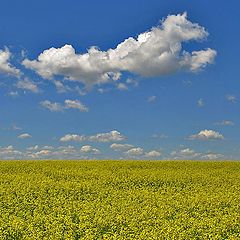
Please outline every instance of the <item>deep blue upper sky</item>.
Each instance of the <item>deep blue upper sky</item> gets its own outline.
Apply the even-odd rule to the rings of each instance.
[[[1,0],[0,29],[0,77],[0,158],[144,158],[163,159],[174,158],[197,159],[240,159],[239,94],[240,84],[238,70],[240,50],[239,46],[240,28],[239,1],[179,1],[140,0],[124,1],[73,1],[53,0],[31,1]],[[147,31],[154,32],[152,26],[162,30],[161,21],[171,15],[175,17],[187,11],[187,21],[195,23],[204,28],[209,35],[199,39],[180,40],[174,34],[160,33],[147,46],[132,50],[133,46],[124,48],[125,57],[120,59],[120,55],[106,63],[100,57],[91,55],[91,65],[80,57],[88,52],[91,46],[97,46],[100,53],[107,53],[110,48],[115,51],[117,45],[132,37],[136,40],[138,35]],[[184,57],[183,49],[191,54],[194,51],[207,51],[208,48],[217,53],[208,63],[204,63],[195,71],[192,67],[201,60],[191,59],[191,64]],[[46,54],[43,62],[36,61],[39,55],[52,47],[58,52],[54,57]],[[69,57],[58,50],[67,44],[76,51]],[[157,55],[158,51],[172,55],[160,61]],[[175,41],[181,44],[182,50],[175,52]],[[112,72],[122,74],[117,80],[112,79]],[[3,56],[7,51],[11,56],[4,63]],[[182,32],[185,25],[176,25]],[[102,80],[108,72],[106,83]],[[168,29],[175,23],[169,22]],[[22,62],[28,58],[28,63]],[[191,34],[192,28],[186,35]]]

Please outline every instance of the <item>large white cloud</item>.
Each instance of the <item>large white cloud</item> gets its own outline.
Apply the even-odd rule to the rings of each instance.
[[[201,130],[199,133],[191,135],[190,137],[189,135],[189,139],[192,140],[198,139],[201,140],[223,140],[224,138],[224,136],[218,132],[217,132],[213,130],[209,130],[205,129],[206,130]]]
[[[126,137],[119,132],[115,130],[112,130],[112,131],[105,133],[99,133],[95,135],[87,136],[83,135],[71,134],[67,134],[59,139],[63,142],[74,141],[80,142],[84,141],[101,142],[115,142],[122,141],[126,139]]]
[[[0,73],[11,75],[18,76],[20,76],[21,73],[19,69],[16,68],[10,64],[11,52],[6,48],[3,50],[0,49]]]
[[[53,47],[42,52],[36,60],[24,59],[23,64],[25,67],[33,70],[46,79],[51,79],[58,74],[66,79],[78,81],[89,87],[96,84],[100,84],[117,80],[121,77],[121,72],[126,71],[145,77],[156,76],[173,73],[177,71],[197,71],[203,68],[208,64],[213,63],[216,54],[215,50],[209,48],[198,51],[188,52],[182,49],[182,43],[195,40],[200,40],[205,39],[208,35],[207,31],[196,23],[187,20],[187,14],[170,15],[157,26],[146,32],[139,34],[136,38],[130,37],[126,39],[115,48],[103,51],[94,46],[89,48],[86,53],[78,54],[72,46],[68,45],[58,48]]]

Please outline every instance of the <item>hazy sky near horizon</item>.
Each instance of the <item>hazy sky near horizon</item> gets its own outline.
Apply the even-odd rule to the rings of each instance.
[[[0,29],[0,159],[171,159],[240,159],[239,74],[239,55],[240,17],[239,13],[240,3],[236,1],[179,1],[175,0],[167,1],[150,0],[114,1],[105,0],[101,1],[54,0],[30,1],[2,0],[1,4]]]

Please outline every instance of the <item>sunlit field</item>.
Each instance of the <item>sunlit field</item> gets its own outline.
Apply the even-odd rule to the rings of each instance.
[[[61,239],[175,239],[240,239],[240,162],[207,162],[185,161],[0,161],[0,239],[52,239],[56,240]]]

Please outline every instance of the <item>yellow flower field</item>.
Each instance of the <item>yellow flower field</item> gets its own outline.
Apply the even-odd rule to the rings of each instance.
[[[240,239],[240,162],[161,161],[115,161],[0,161],[0,239],[10,240],[14,239],[51,239],[55,240],[62,239],[135,239],[139,240],[154,239]]]

